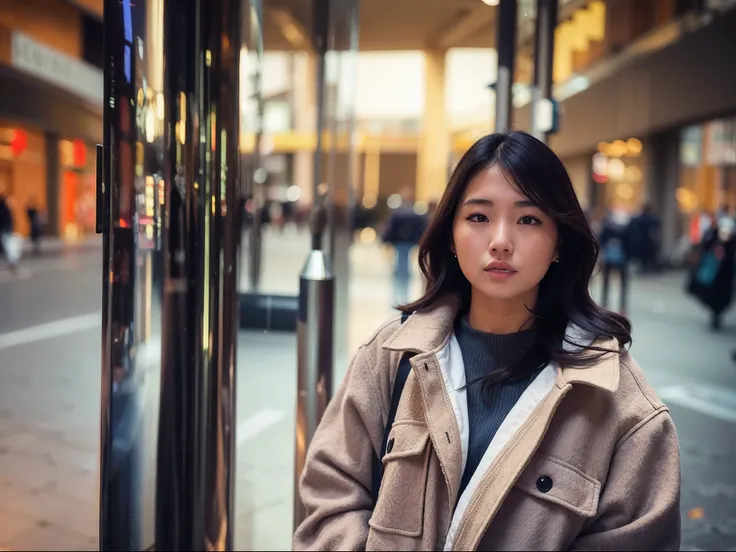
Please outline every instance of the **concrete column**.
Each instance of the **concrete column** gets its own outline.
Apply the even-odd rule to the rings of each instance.
[[[504,133],[512,130],[513,125],[512,121],[513,115],[512,88],[515,72],[517,12],[518,11],[517,0],[501,0],[497,15],[496,46],[498,58],[498,76],[495,85],[495,132]]]
[[[61,175],[60,166],[59,143],[59,135],[52,133],[46,133],[45,138],[46,178],[46,188],[47,222],[45,232],[51,235],[60,235],[60,226],[59,222]]]
[[[450,149],[450,138],[445,105],[445,86],[446,52],[442,50],[436,51],[424,51],[425,67],[425,106],[422,124],[422,130],[418,149],[417,164],[416,199],[421,202],[440,197],[446,187]]]
[[[545,142],[547,141],[549,128],[546,124],[552,121],[546,121],[542,113],[542,105],[549,106],[552,99],[553,67],[553,62],[555,35],[555,30],[557,25],[558,5],[558,0],[536,0],[537,9],[534,68],[534,82],[532,112],[532,135]]]
[[[655,211],[661,218],[661,260],[667,262],[674,252],[678,240],[682,234],[684,227],[684,220],[679,210],[676,195],[680,182],[679,131],[672,131],[651,136],[645,143],[643,152],[645,156],[644,173],[647,200],[651,203]]]
[[[293,108],[294,132],[298,134],[314,133],[316,128],[316,92],[314,83],[316,68],[316,57],[313,52],[304,52],[295,54],[293,84]],[[310,148],[305,150],[294,152],[293,180],[295,185],[299,186],[302,192],[300,203],[307,205],[311,204],[313,197],[314,150]]]

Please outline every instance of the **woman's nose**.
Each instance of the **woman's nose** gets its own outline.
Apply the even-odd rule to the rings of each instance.
[[[495,231],[490,244],[490,251],[497,254],[509,254],[513,253],[513,246],[512,241],[510,238],[509,232],[505,225],[499,225],[495,230]]]
[[[512,245],[508,242],[494,242],[491,247],[491,251],[495,253],[503,253],[508,254],[512,253]]]

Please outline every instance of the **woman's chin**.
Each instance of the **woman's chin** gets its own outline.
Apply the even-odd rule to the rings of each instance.
[[[482,286],[474,286],[475,290],[481,294],[486,300],[495,301],[515,301],[530,295],[530,290],[522,289],[508,281],[503,282],[484,282]]]

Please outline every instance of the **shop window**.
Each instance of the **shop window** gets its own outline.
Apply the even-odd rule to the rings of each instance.
[[[43,134],[31,128],[17,126],[9,121],[2,121],[0,125],[0,192],[8,195],[11,199],[10,204],[13,214],[14,230],[22,235],[28,235],[29,229],[29,222],[27,216],[27,210],[31,205],[42,211],[46,208],[46,164]]]
[[[602,199],[601,204],[608,209],[620,210],[633,215],[640,211],[644,202],[644,174],[642,160],[643,145],[636,137],[626,140],[617,140],[611,143],[601,142],[598,146],[598,150],[593,159],[593,180],[599,188],[593,195]]]
[[[59,142],[61,173],[60,203],[59,207],[61,235],[66,238],[73,239],[94,233],[95,225],[95,153],[93,148],[79,139],[73,140],[63,140]]]
[[[681,166],[681,176],[680,187],[677,192],[678,205],[682,214],[689,215],[704,211],[714,214],[724,207],[732,213],[736,210],[736,178],[733,174],[736,170],[736,119],[722,119],[685,128],[681,132],[680,160]]]

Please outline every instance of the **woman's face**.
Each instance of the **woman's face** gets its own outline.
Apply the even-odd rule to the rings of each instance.
[[[473,288],[473,296],[479,293],[487,299],[509,301],[521,300],[529,308],[533,308],[536,301],[538,286],[552,263],[557,259],[558,230],[554,221],[514,188],[497,166],[492,166],[479,174],[471,181],[461,199],[454,218],[453,231],[454,252],[463,273]]]

